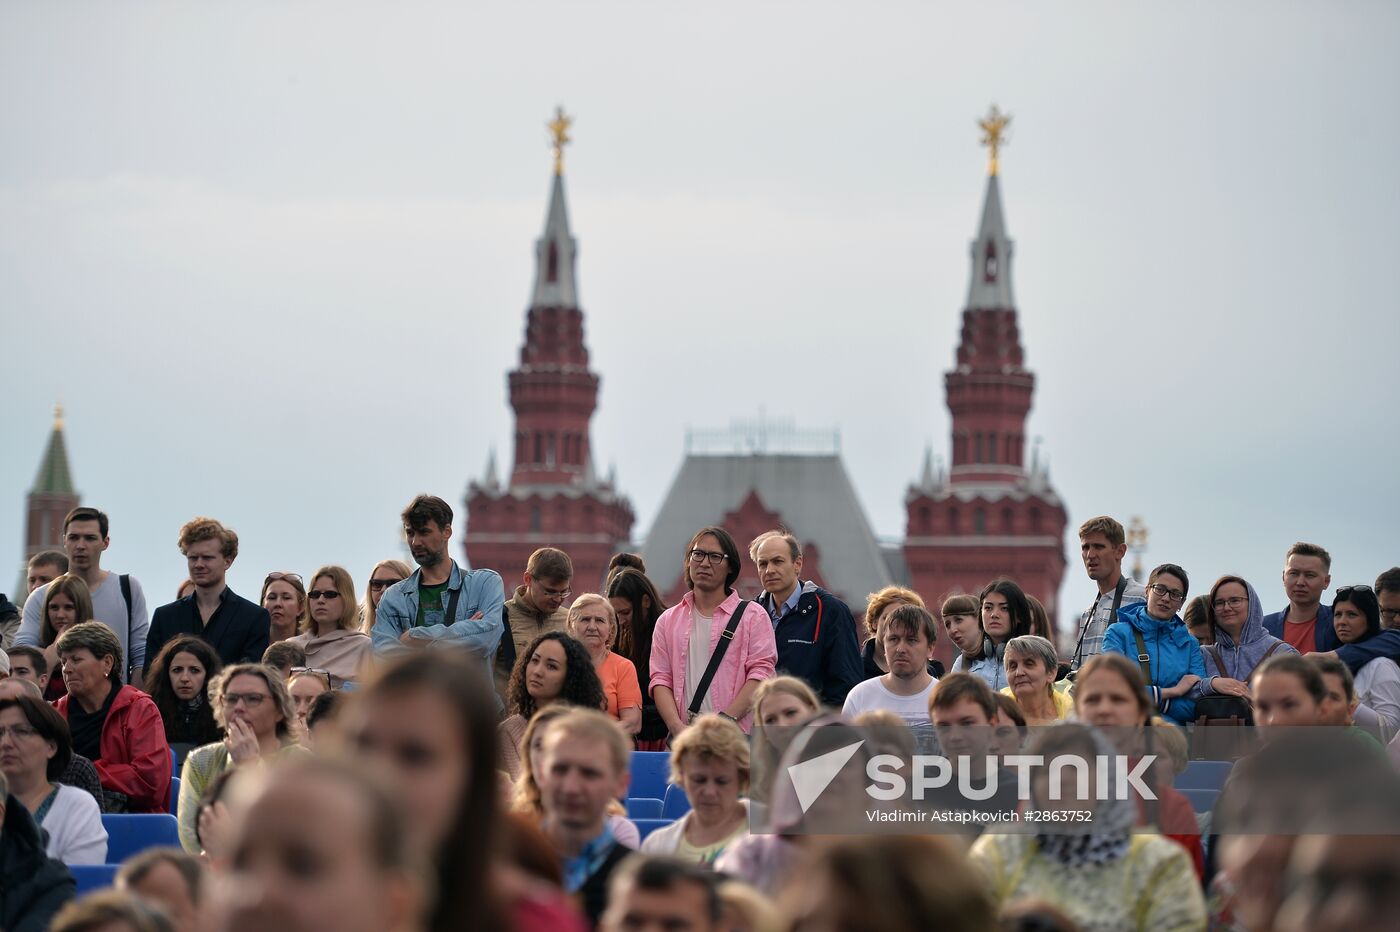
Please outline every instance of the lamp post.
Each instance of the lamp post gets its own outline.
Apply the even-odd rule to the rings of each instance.
[[[1145,581],[1143,575],[1142,554],[1147,548],[1149,536],[1149,530],[1140,516],[1133,516],[1126,531],[1127,545],[1134,558],[1132,573],[1133,578],[1141,582]]]

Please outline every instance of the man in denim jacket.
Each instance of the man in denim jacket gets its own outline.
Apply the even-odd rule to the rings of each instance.
[[[468,649],[484,659],[487,674],[502,636],[503,583],[500,576],[491,569],[464,570],[448,556],[453,511],[447,503],[436,496],[417,496],[402,513],[405,535],[419,570],[386,590],[377,609],[372,634],[374,649],[381,656],[390,656],[407,649],[450,646]]]

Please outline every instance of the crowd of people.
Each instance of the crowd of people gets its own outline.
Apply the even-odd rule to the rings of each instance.
[[[799,541],[779,528],[752,540],[746,554],[722,527],[699,528],[681,554],[685,593],[669,607],[636,554],[617,553],[602,580],[576,580],[568,553],[548,546],[532,553],[509,594],[497,570],[465,567],[452,558],[453,509],[440,498],[421,495],[400,516],[413,565],[391,558],[373,565],[359,593],[346,567],[267,572],[256,604],[227,586],[240,540],[218,520],[194,518],[177,535],[189,577],[175,600],[149,611],[139,579],[103,568],[110,519],[96,508],[78,507],[64,521],[64,548],[32,557],[23,607],[0,625],[0,930],[73,932],[546,930],[1013,929],[1400,928],[1400,567],[1333,591],[1328,551],[1300,541],[1283,554],[1283,609],[1268,615],[1253,583],[1226,573],[1193,599],[1187,569],[1165,562],[1139,582],[1124,574],[1125,529],[1111,517],[1092,518],[1078,529],[1092,600],[1061,644],[1044,605],[1005,576],[932,605],[910,589],[887,586],[855,608],[803,574]],[[1132,798],[1054,798],[1043,766],[1022,790],[996,763],[1020,754],[1143,763],[1154,792]],[[71,868],[107,862],[106,814],[168,813],[178,820],[179,847],[148,849],[122,864],[113,888],[77,898]],[[669,753],[669,779],[687,803],[678,818],[643,832],[625,807],[636,751]],[[1228,735],[1236,765],[1210,815],[1172,786],[1204,736]],[[873,808],[867,778],[885,762],[938,751],[960,772],[928,797],[898,774]],[[794,767],[841,752],[819,795],[803,794]],[[908,828],[931,812],[968,814],[952,829]],[[1344,740],[1302,749],[1289,734],[1300,725]],[[1012,812],[1053,828],[1015,830],[993,814]],[[747,558],[763,591],[735,590]],[[934,657],[941,636],[955,648],[949,670]]]

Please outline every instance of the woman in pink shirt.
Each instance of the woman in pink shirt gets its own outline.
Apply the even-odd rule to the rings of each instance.
[[[584,646],[591,658],[607,699],[607,712],[621,723],[624,731],[635,736],[641,728],[642,697],[636,669],[632,661],[612,650],[617,629],[615,612],[609,600],[595,592],[578,596],[567,611],[567,632]]]
[[[701,696],[696,694],[710,659],[741,603],[740,595],[732,588],[741,570],[739,551],[732,537],[720,527],[701,528],[687,547],[684,569],[688,592],[658,619],[653,636],[650,664],[650,691],[672,736],[679,735],[692,719],[691,708],[696,707],[696,714],[714,712],[735,721],[746,733],[750,731],[752,700],[759,683],[774,675],[777,652],[772,623],[766,611],[756,602],[747,603],[711,683]]]

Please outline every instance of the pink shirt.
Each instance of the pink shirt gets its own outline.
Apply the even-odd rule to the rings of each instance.
[[[777,653],[771,620],[767,612],[756,602],[750,602],[710,686],[708,695],[714,708],[719,711],[728,706],[748,680],[761,681],[774,676]],[[686,689],[686,664],[693,624],[694,594],[688,591],[679,603],[662,614],[654,629],[650,659],[650,693],[658,686],[666,686],[673,691],[678,712],[683,722],[688,718],[684,700]],[[715,609],[707,658],[722,635],[740,601],[737,591],[732,593]],[[752,727],[751,711],[738,724],[747,733]]]

